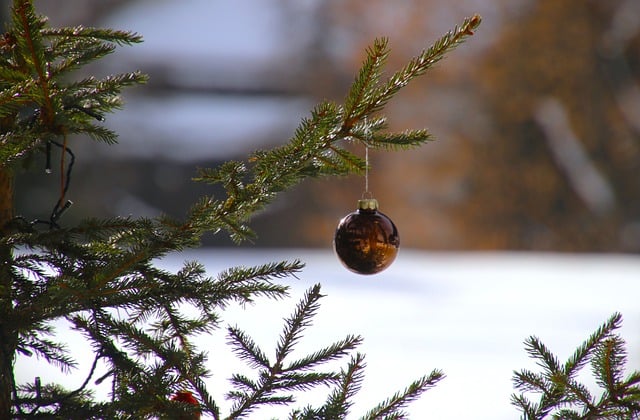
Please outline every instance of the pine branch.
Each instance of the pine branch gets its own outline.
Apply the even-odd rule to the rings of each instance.
[[[27,386],[15,391],[16,397],[19,393],[19,398],[20,402],[19,411],[23,416],[27,416],[23,410],[30,410],[28,417],[37,417],[46,416],[54,411],[58,413],[64,412],[64,410],[78,414],[83,411],[100,412],[102,406],[89,403],[92,393],[86,389],[95,372],[99,360],[102,356],[99,351],[95,357],[86,379],[78,388],[72,391],[68,391],[49,385],[45,385],[44,392],[40,381],[40,377],[37,377],[34,386],[30,384]],[[84,410],[79,409],[76,405],[77,400],[81,400]],[[70,405],[78,411],[71,411],[69,405]],[[56,391],[47,393],[47,388]]]
[[[12,66],[10,62],[0,55],[0,86],[10,84],[17,87],[21,83],[25,82],[25,75],[21,72]],[[21,100],[14,100],[12,101],[9,99],[10,102],[15,102],[15,110],[20,109],[20,105],[25,105],[28,101],[24,98],[18,98]],[[22,89],[13,87],[16,91],[20,91],[25,88],[23,85]],[[6,95],[9,93],[3,90],[2,95]],[[7,99],[3,100],[7,102]]]
[[[522,411],[524,419],[542,420],[549,416],[560,419],[623,418],[637,418],[640,414],[640,388],[637,384],[640,380],[637,372],[630,375],[624,380],[624,365],[626,361],[626,352],[623,340],[613,332],[621,326],[621,314],[615,313],[584,342],[579,346],[562,368],[550,350],[534,337],[530,337],[525,343],[527,352],[544,371],[540,374],[524,370],[514,373],[514,386],[521,391],[541,394],[538,404],[529,401],[524,394],[512,395],[512,403]],[[577,381],[576,377],[581,369],[590,362],[596,382],[604,391],[596,402],[587,386]]]
[[[201,378],[196,377],[191,383],[194,388],[198,393],[201,399],[201,405],[205,408],[207,412],[211,414],[214,420],[220,420],[220,410],[216,402],[211,396],[208,391],[204,383]]]
[[[44,335],[52,335],[54,331],[50,328],[37,328],[37,325],[33,330],[20,334],[18,346],[21,353],[26,354],[30,356],[34,355],[39,358],[41,357],[49,363],[58,367],[64,373],[68,373],[77,367],[77,363],[69,354],[68,348],[65,344],[41,337]]]
[[[227,397],[233,399],[240,399],[245,398],[248,392],[257,392],[261,386],[257,382],[250,378],[241,374],[235,373],[231,376],[230,380],[231,384],[238,390],[233,390],[228,392]]]
[[[373,135],[369,144],[378,149],[387,150],[404,150],[422,145],[425,142],[434,140],[430,133],[426,130],[409,130],[399,133],[377,133]]]
[[[600,342],[594,354],[592,363],[593,367],[593,373],[599,386],[605,389],[613,398],[617,398],[624,371],[624,366],[626,362],[626,352],[623,340],[615,336]]]
[[[558,360],[546,346],[535,336],[530,336],[525,342],[525,349],[530,356],[532,358],[536,359],[538,365],[545,370],[546,375],[551,376],[555,375],[560,372],[560,366]]]
[[[291,392],[307,391],[319,385],[326,385],[335,382],[339,379],[339,375],[333,372],[284,372],[277,377],[276,386],[281,389],[287,390]]]
[[[240,330],[236,327],[229,327],[228,330],[229,343],[233,348],[236,355],[242,360],[248,363],[250,367],[259,369],[261,368],[270,369],[271,363],[266,355],[248,335],[248,334]],[[253,385],[253,382],[245,382],[246,385]],[[252,386],[251,389],[256,390]],[[241,379],[240,383],[243,383]]]
[[[82,112],[73,114],[81,117],[100,120],[103,113],[107,113],[121,108],[123,104],[119,94],[123,88],[137,85],[147,81],[147,76],[139,72],[130,72],[116,75],[108,76],[103,79],[97,79],[90,77],[77,82],[72,82],[66,87],[63,99],[63,107],[71,111],[80,111]],[[96,115],[90,115],[85,111],[94,111]]]
[[[62,38],[63,39],[77,39],[88,38],[92,40],[96,39],[120,45],[130,45],[143,42],[142,36],[136,33],[128,31],[115,30],[107,28],[99,28],[79,26],[74,27],[54,28],[43,28],[42,33],[42,37],[50,37],[54,39]]]
[[[514,381],[514,387],[519,390],[529,392],[533,392],[550,393],[553,386],[544,375],[536,373],[524,369],[518,372],[514,372],[513,383]]]
[[[295,345],[300,339],[305,328],[311,325],[311,319],[315,316],[320,306],[318,300],[324,296],[320,294],[320,284],[316,284],[306,292],[304,297],[297,306],[296,309],[290,318],[285,319],[285,327],[280,337],[276,350],[276,362],[278,369],[282,368],[284,359],[289,355]]]
[[[542,418],[542,417],[538,415],[538,405],[528,400],[528,398],[523,394],[511,394],[511,403],[515,406],[520,409],[523,414],[520,420],[538,420]]]
[[[366,413],[361,419],[365,420],[386,419],[394,419],[407,418],[406,414],[403,410],[406,405],[418,398],[422,393],[435,386],[441,380],[446,376],[440,370],[434,370],[428,375],[424,376],[410,384],[403,392],[398,392],[389,398],[385,400]]]
[[[298,360],[291,362],[281,369],[284,372],[302,370],[309,370],[314,368],[318,365],[341,358],[353,350],[362,343],[363,339],[359,336],[348,335],[348,336],[341,340]]]
[[[149,330],[155,339],[163,343],[169,343],[176,342],[187,354],[192,355],[196,350],[195,345],[191,342],[190,337],[198,335],[212,332],[220,319],[214,313],[213,316],[201,316],[197,318],[190,318],[183,315],[179,306],[171,304],[163,304],[158,306],[157,322],[149,322]]]
[[[367,56],[345,100],[345,120],[350,123],[359,116],[363,114],[366,108],[366,104],[371,102],[380,79],[383,68],[388,58],[389,53],[388,38],[375,39],[373,46],[369,47],[366,52]]]
[[[147,312],[155,310],[159,302],[179,302],[192,303],[207,313],[212,309],[223,307],[229,301],[234,300],[244,303],[250,302],[256,296],[282,297],[286,292],[286,287],[272,283],[271,280],[295,274],[303,267],[298,261],[267,264],[259,267],[231,269],[221,273],[216,280],[202,277],[203,270],[201,266],[191,264],[175,275],[155,269],[145,262],[155,253],[148,248],[128,250],[128,245],[132,239],[122,235],[117,235],[95,244],[96,250],[86,246],[72,247],[68,243],[65,256],[55,250],[49,255],[29,254],[21,256],[16,262],[20,267],[31,270],[31,274],[41,276],[43,287],[37,290],[24,290],[25,298],[16,309],[18,318],[24,320],[50,319],[75,311],[80,311],[102,306],[125,305],[130,308],[139,308],[136,317],[144,321]],[[42,313],[42,309],[59,300],[58,310]],[[65,290],[75,295],[74,300],[69,302]],[[56,234],[42,235],[47,242]],[[106,230],[114,229],[114,225],[105,225]],[[106,232],[98,234],[98,238],[105,238]],[[67,259],[73,254],[77,254],[73,260]],[[83,229],[70,233],[75,235]],[[20,282],[25,286],[30,282]]]
[[[576,403],[584,407],[584,411],[591,411],[595,410],[595,406],[593,398],[587,386],[578,382],[575,380],[569,380],[562,386],[566,394],[562,399],[568,403]]]
[[[49,85],[46,74],[47,70],[45,55],[45,51],[40,32],[45,25],[45,21],[36,16],[34,8],[30,1],[24,0],[14,0],[13,26],[15,27],[18,34],[15,39],[17,40],[17,45],[21,53],[21,59],[37,74],[36,81],[36,89],[40,91],[39,95],[42,99],[42,117],[45,125],[52,126],[55,111],[49,90]]]
[[[96,43],[95,40],[87,39],[85,40],[74,37],[66,40],[61,40],[54,45],[53,52],[51,59],[52,65],[49,66],[50,72],[50,76],[55,76],[78,69],[98,59],[101,59],[115,51],[115,46],[104,43]]]
[[[30,418],[58,419],[65,418],[105,418],[105,405],[100,403],[92,403],[93,395],[90,391],[86,390],[76,391],[69,391],[56,384],[49,383],[40,385],[31,384],[21,387],[18,391],[20,396],[21,408],[20,415],[16,417],[21,419]]]
[[[116,45],[126,45],[142,41],[138,35],[122,31],[87,29],[82,27],[54,29],[48,27],[46,20],[37,16],[30,0],[13,0],[12,29],[5,34],[0,45],[0,54],[3,79],[0,83],[0,117],[5,118],[1,127],[0,140],[4,146],[0,155],[2,165],[24,157],[44,142],[69,133],[84,133],[99,141],[114,143],[116,138],[115,133],[93,123],[104,119],[104,114],[120,107],[119,93],[125,87],[146,82],[146,76],[139,73],[112,76],[100,81],[91,79],[93,87],[83,83],[67,82],[69,73],[112,52]]]
[[[15,70],[11,70],[10,78],[15,79],[21,79],[8,86],[4,86],[0,92],[0,117],[4,117],[16,115],[22,110],[26,108],[33,103],[36,98],[35,94],[31,93],[37,89],[37,82],[31,79],[25,80],[26,76],[23,71]],[[8,135],[5,141],[7,144],[12,138]],[[24,123],[32,122],[27,119]],[[8,81],[11,79],[4,79]]]
[[[556,418],[564,420],[571,420],[575,419],[578,420],[582,420],[583,418],[579,413],[573,410],[567,409],[559,409],[556,415]]]
[[[353,404],[352,400],[360,389],[364,378],[364,370],[365,366],[364,359],[364,355],[357,353],[350,361],[346,369],[341,371],[341,379],[336,389],[329,396],[326,403],[319,411],[322,419],[344,419],[349,412]]]
[[[131,412],[138,416],[146,410],[139,407],[147,406],[150,412],[156,412],[159,408],[145,396],[152,395],[161,395],[187,381],[192,389],[196,389],[204,402],[207,410],[217,418],[217,406],[208,394],[202,381],[209,373],[202,367],[206,359],[204,353],[194,352],[190,345],[176,345],[165,337],[156,337],[129,323],[115,318],[103,311],[95,311],[92,322],[82,317],[75,317],[71,319],[73,323],[103,349],[102,353],[111,367],[109,374],[114,380],[114,394],[117,398],[115,405],[121,413]],[[119,350],[113,343],[114,337],[127,351]],[[155,362],[149,364],[150,360]]]
[[[304,329],[311,325],[311,319],[319,308],[318,301],[322,296],[320,292],[320,285],[317,284],[307,291],[291,316],[285,320],[285,325],[278,342],[273,363],[247,334],[235,327],[229,328],[230,343],[234,346],[237,355],[252,367],[258,369],[258,379],[254,380],[244,375],[234,374],[230,380],[235,387],[227,396],[235,401],[228,419],[243,418],[262,404],[281,404],[294,402],[293,392],[305,391],[316,386],[339,382],[345,375],[334,372],[308,372],[322,362],[339,359],[362,340],[358,337],[350,336],[343,340],[326,347],[291,363],[285,363],[300,338]]]
[[[80,125],[70,124],[68,127],[68,134],[85,134],[94,140],[108,144],[115,144],[117,141],[117,134],[113,131],[105,127],[92,124],[84,124]]]
[[[422,75],[435,64],[444,58],[447,53],[456,47],[467,38],[472,35],[474,30],[479,26],[481,19],[477,14],[472,17],[465,19],[461,26],[449,32],[439,39],[429,48],[413,59],[400,70],[393,74],[383,86],[375,88],[372,93],[367,106],[362,107],[357,116],[361,117],[381,110],[395,94],[412,80],[417,77]]]
[[[612,332],[620,327],[622,320],[621,314],[615,312],[605,324],[600,327],[581,345],[577,349],[564,366],[564,372],[568,377],[572,377],[588,363],[589,358],[600,342],[612,334]]]

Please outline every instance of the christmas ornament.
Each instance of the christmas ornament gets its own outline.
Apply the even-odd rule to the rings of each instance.
[[[173,396],[172,396],[171,400],[174,401],[185,403],[193,405],[197,407],[199,406],[198,400],[194,397],[192,393],[188,391],[179,391]],[[189,418],[189,420],[199,420],[201,416],[199,412],[194,412],[193,417]],[[186,417],[181,417],[186,420]]]
[[[399,235],[396,227],[390,218],[378,211],[378,201],[372,198],[358,200],[358,210],[344,217],[339,223],[334,236],[334,250],[345,267],[358,274],[375,274],[389,267],[396,257],[399,247]]]

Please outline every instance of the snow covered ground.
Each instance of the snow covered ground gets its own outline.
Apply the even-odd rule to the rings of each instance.
[[[537,335],[562,361],[616,310],[624,315],[624,324],[620,332],[627,341],[629,353],[628,369],[640,369],[640,256],[509,253],[438,253],[402,250],[393,266],[376,276],[360,276],[346,271],[329,250],[255,249],[251,250],[203,249],[198,251],[169,257],[162,264],[176,270],[183,261],[197,259],[206,265],[211,275],[230,266],[249,265],[300,258],[308,265],[298,279],[286,280],[292,287],[291,298],[281,301],[263,301],[245,308],[230,308],[225,314],[224,324],[237,325],[250,333],[267,352],[274,348],[282,326],[282,319],[290,314],[306,289],[319,281],[326,295],[314,323],[300,342],[298,355],[325,346],[351,333],[363,335],[365,339],[360,351],[366,353],[366,378],[350,418],[357,418],[369,408],[434,368],[442,369],[448,377],[408,408],[414,419],[518,419],[518,413],[510,404],[512,371],[526,368],[537,369],[526,354],[522,343],[529,335]],[[212,393],[227,407],[221,397],[227,391],[226,380],[230,373],[244,368],[225,344],[225,329],[201,340],[202,347],[210,352],[211,368],[217,373],[209,382]],[[35,376],[41,376],[44,382],[61,378],[59,373],[32,359],[21,358],[15,366],[19,381],[32,381]],[[299,404],[324,401],[326,388],[300,396]],[[63,379],[70,389],[84,380],[84,369]],[[84,340],[73,338],[72,346],[79,358],[87,354]],[[285,417],[286,410],[257,412],[252,418]],[[92,361],[82,360],[85,366]]]

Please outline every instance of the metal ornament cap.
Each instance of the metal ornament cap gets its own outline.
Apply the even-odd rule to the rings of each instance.
[[[358,209],[361,210],[377,210],[378,208],[378,202],[376,199],[372,198],[368,198],[366,199],[362,199],[358,200]]]
[[[339,223],[334,236],[334,250],[342,264],[348,269],[355,273],[367,275],[379,273],[390,266],[396,258],[400,243],[397,228],[390,218],[378,210],[378,202],[374,199],[364,199],[358,201],[358,209],[344,217]]]

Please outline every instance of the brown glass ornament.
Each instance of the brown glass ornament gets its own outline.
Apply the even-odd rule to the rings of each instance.
[[[376,199],[364,199],[358,201],[358,209],[344,217],[339,223],[334,236],[334,249],[339,259],[347,269],[359,274],[374,274],[382,271],[391,265],[397,255],[399,247],[399,235],[396,227],[389,217],[378,211],[378,204]]]

